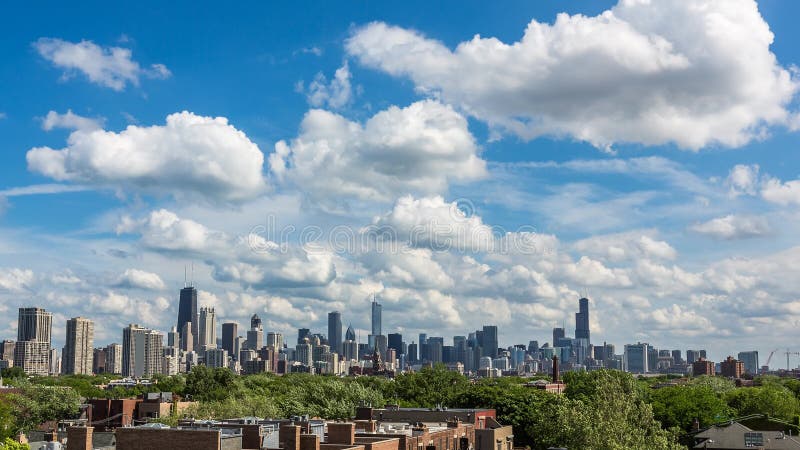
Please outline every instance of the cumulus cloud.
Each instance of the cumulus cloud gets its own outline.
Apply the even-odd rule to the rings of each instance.
[[[776,178],[766,178],[761,187],[761,196],[766,200],[770,202],[782,205],[800,205],[800,180],[792,180],[783,182]]]
[[[205,259],[212,267],[212,278],[222,282],[237,282],[244,286],[260,289],[279,287],[326,285],[336,277],[333,255],[329,250],[310,244],[302,247],[285,243],[279,244],[256,234],[248,234],[244,236],[232,236],[220,231],[211,229],[196,221],[180,217],[172,211],[160,209],[140,218],[122,217],[116,228],[117,234],[139,234],[142,247],[158,252],[183,254]]]
[[[134,288],[150,290],[163,290],[167,287],[164,282],[158,274],[137,269],[126,269],[118,278],[114,286],[128,288]]]
[[[129,216],[123,216],[116,228],[116,234],[141,234],[141,242],[145,247],[155,250],[206,254],[227,249],[231,238],[224,233],[212,230],[193,220],[181,218],[173,212],[165,209],[150,212],[147,216],[140,218],[133,218]]]
[[[41,38],[32,44],[40,55],[55,66],[64,70],[63,78],[67,79],[77,72],[81,72],[93,83],[119,91],[123,91],[128,83],[138,87],[141,77],[164,79],[172,75],[164,64],[153,64],[148,68],[141,67],[139,63],[132,59],[132,53],[130,49],[118,47],[102,47],[90,41],[84,40],[74,43],[55,38]]]
[[[636,260],[643,258],[672,260],[676,258],[677,252],[669,243],[654,238],[655,232],[651,230],[633,231],[615,234],[594,236],[586,239],[576,241],[572,245],[573,250],[581,254],[596,256],[608,261],[614,262]]]
[[[764,217],[752,216],[728,215],[723,217],[715,218],[706,222],[695,224],[690,227],[691,231],[718,239],[729,240],[742,239],[763,236],[767,234],[771,231],[768,221]]]
[[[407,193],[431,194],[445,192],[450,182],[463,182],[482,178],[486,173],[485,162],[478,156],[479,150],[473,137],[468,130],[466,119],[449,107],[427,99],[403,108],[393,106],[376,114],[362,125],[330,112],[316,109],[308,112],[301,123],[300,135],[292,141],[279,141],[269,159],[271,171],[278,180],[291,182],[317,199],[336,199],[344,196],[367,200],[385,201]]]
[[[494,236],[491,227],[484,224],[479,216],[473,214],[469,215],[460,209],[458,202],[446,202],[442,196],[434,196],[418,198],[408,195],[398,199],[390,212],[374,219],[372,226],[364,230],[367,233],[374,233],[378,236],[393,236],[413,246],[420,246],[446,250],[453,249],[477,251],[487,250],[493,247]]]
[[[351,101],[353,93],[350,80],[351,76],[347,62],[345,62],[343,66],[336,70],[333,78],[328,82],[327,78],[320,72],[308,86],[305,92],[308,103],[312,106],[317,108],[326,106],[332,109],[338,109],[344,107]]]
[[[616,6],[596,16],[559,14],[553,24],[530,21],[521,40],[509,44],[492,37],[475,36],[452,49],[418,32],[378,22],[357,29],[346,43],[346,51],[362,64],[395,76],[411,78],[420,93],[437,96],[488,123],[496,130],[507,130],[528,140],[543,135],[572,137],[605,148],[615,143],[639,143],[652,146],[668,143],[695,150],[714,144],[737,147],[763,135],[765,125],[789,125],[792,113],[787,108],[797,92],[798,83],[769,49],[774,39],[754,0],[650,1],[621,0]]]
[[[726,180],[726,183],[730,190],[730,195],[734,197],[741,195],[755,195],[757,191],[759,182],[759,171],[760,169],[758,165],[750,165],[738,164],[732,168]]]
[[[135,190],[160,195],[168,192],[176,197],[190,197],[199,196],[210,200],[230,202],[253,198],[267,189],[262,172],[264,155],[257,146],[241,131],[230,125],[225,117],[204,117],[185,111],[167,116],[165,125],[142,127],[131,125],[120,132],[80,128],[70,134],[65,148],[59,150],[48,147],[37,147],[27,151],[28,169],[56,180]]]
[[[42,130],[49,131],[55,128],[61,128],[77,130],[93,130],[102,128],[104,119],[95,119],[81,116],[72,112],[69,108],[66,113],[60,114],[51,110],[45,117],[42,122]]]

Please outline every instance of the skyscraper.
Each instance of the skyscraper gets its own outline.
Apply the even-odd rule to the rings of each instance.
[[[177,328],[179,332],[182,342],[185,342],[186,337],[184,333],[184,325],[191,322],[192,348],[197,348],[198,330],[198,319],[197,290],[192,286],[185,286],[180,292]],[[188,343],[183,343],[180,348],[186,348]]]
[[[388,336],[388,348],[395,350],[397,355],[404,354],[402,342],[402,334],[398,333],[389,333]]]
[[[310,337],[310,330],[307,328],[300,328],[299,327],[298,332],[297,344],[301,344],[304,343],[304,339],[307,337],[311,338]]]
[[[122,370],[122,345],[115,343],[113,343],[108,345],[105,349],[105,355],[106,359],[105,366],[106,373],[115,374],[121,374]]]
[[[497,326],[488,325],[490,326],[483,326],[483,338],[484,356],[488,356],[493,359],[498,356],[499,343],[498,338],[498,330]]]
[[[757,375],[759,368],[759,362],[758,351],[746,351],[744,352],[738,352],[737,358],[744,363],[744,369],[745,373],[752,375]]]
[[[579,299],[579,312],[575,314],[575,339],[585,339],[587,346],[590,344],[590,335],[589,312],[589,301],[586,297]]]
[[[328,313],[328,341],[332,351],[341,354],[342,352],[342,329],[341,314],[337,311]]]
[[[140,333],[144,333],[147,329],[137,324],[129,324],[129,326],[123,329],[122,358],[122,368],[121,372],[123,376],[128,377],[134,376],[136,343],[136,336]]]
[[[253,314],[251,318],[250,329],[259,329],[263,330],[262,320],[260,318],[257,314]]]
[[[282,334],[277,332],[269,332],[267,335],[266,347],[271,347],[277,352],[283,349],[284,343]]]
[[[146,329],[144,332],[135,334],[135,349],[133,362],[134,370],[134,376],[137,378],[149,378],[162,372],[163,352],[163,335],[155,330]]]
[[[49,375],[51,367],[51,351],[52,313],[46,312],[43,308],[30,307],[18,309],[18,341],[15,346],[14,365],[21,368],[29,375]]]
[[[349,325],[346,332],[345,336],[345,340],[357,341],[356,340],[356,334],[354,330],[351,325]]]
[[[557,347],[559,346],[560,339],[561,340],[565,338],[565,332],[564,328],[558,327],[554,328],[553,329],[553,340],[550,346]]]
[[[89,375],[93,374],[93,343],[94,325],[92,321],[86,318],[80,317],[76,317],[68,320],[66,326],[66,331],[65,346],[62,355],[62,365],[61,369],[62,373],[70,375],[74,374]]]
[[[222,348],[228,352],[228,354],[235,358],[236,354],[234,344],[235,346],[235,340],[238,335],[238,324],[234,322],[227,322],[222,324]]]
[[[216,348],[216,318],[215,309],[212,307],[204,307],[200,309],[199,320],[199,338],[198,342],[200,351],[204,351],[210,348]]]
[[[648,363],[649,345],[646,343],[633,344],[625,345],[624,350],[624,355],[625,371],[632,373],[638,373],[642,374],[648,372]]]
[[[41,342],[51,343],[52,317],[52,313],[47,312],[41,308],[32,307],[28,308],[19,308],[18,325],[18,341],[30,341],[35,340]]]
[[[371,305],[371,336],[378,336],[382,334],[382,304],[378,303],[375,297],[373,297],[373,301]]]

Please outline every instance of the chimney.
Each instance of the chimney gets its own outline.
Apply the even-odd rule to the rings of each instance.
[[[300,445],[301,427],[294,425],[282,425],[279,430],[279,447],[285,450],[300,450]]]
[[[94,427],[68,427],[67,432],[67,443],[66,450],[93,450],[92,439]]]
[[[355,444],[355,424],[350,422],[351,423],[328,423],[328,433],[327,444],[336,444],[352,446]]]
[[[320,439],[318,435],[314,434],[302,434],[300,437],[300,450],[320,450]]]
[[[553,383],[558,384],[560,383],[559,361],[558,356],[554,355],[552,359],[552,371]]]

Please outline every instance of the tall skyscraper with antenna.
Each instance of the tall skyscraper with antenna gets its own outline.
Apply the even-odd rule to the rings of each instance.
[[[587,347],[590,343],[589,307],[589,300],[585,297],[579,298],[579,312],[575,314],[575,339],[585,339]]]
[[[376,296],[373,295],[373,300],[371,306],[371,331],[373,336],[377,336],[382,334],[382,305],[377,302]]]
[[[184,324],[191,323],[190,330],[191,328],[192,347],[197,349],[198,331],[198,318],[197,291],[193,285],[193,264],[192,266],[192,275],[191,279],[187,279],[186,267],[185,270],[185,277],[184,288],[180,291],[177,328],[180,334],[181,341],[185,342],[186,337],[184,333]],[[187,346],[181,345],[182,349]]]

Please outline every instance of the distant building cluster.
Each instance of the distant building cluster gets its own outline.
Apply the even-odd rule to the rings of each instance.
[[[442,364],[451,370],[477,377],[495,377],[510,375],[552,374],[554,356],[560,361],[562,371],[608,368],[639,374],[719,375],[736,378],[759,373],[758,351],[745,351],[718,364],[709,361],[705,350],[676,350],[658,349],[647,343],[626,344],[621,355],[617,354],[612,343],[593,344],[591,339],[589,298],[579,298],[573,337],[567,336],[565,326],[553,328],[551,342],[540,345],[538,341],[500,347],[498,326],[487,325],[478,330],[449,338],[421,333],[410,340],[398,332],[384,334],[383,305],[374,297],[371,303],[371,329],[366,341],[349,325],[343,334],[342,313],[335,311],[328,313],[327,334],[313,332],[308,328],[298,329],[296,342],[291,342],[278,332],[265,331],[262,319],[256,314],[251,317],[248,330],[241,330],[235,322],[218,323],[214,307],[198,307],[197,289],[191,284],[180,289],[177,322],[167,334],[138,324],[130,324],[122,330],[122,342],[94,348],[94,321],[81,316],[67,320],[65,343],[60,355],[51,347],[52,314],[41,308],[29,307],[19,309],[17,341],[2,341],[0,348],[0,368],[18,366],[31,375],[112,373],[134,380],[147,379],[157,374],[172,375],[190,370],[197,365],[229,369],[240,374],[296,372],[339,375],[391,375],[399,372],[418,370],[422,367]]]

